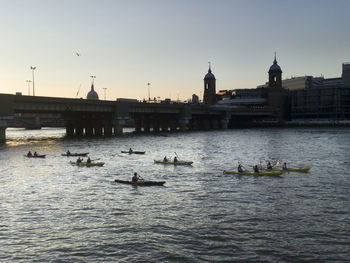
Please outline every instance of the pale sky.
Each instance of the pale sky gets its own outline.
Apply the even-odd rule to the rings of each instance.
[[[277,51],[277,60],[283,71],[283,78],[308,75],[331,77],[340,77],[342,62],[350,62],[350,0],[344,0],[216,0],[12,0],[0,0],[1,7],[0,26],[0,93],[11,93],[20,92],[24,95],[28,95],[28,80],[32,80],[31,66],[35,66],[35,95],[75,98],[80,87],[79,97],[85,97],[90,88],[92,75],[96,76],[95,89],[103,100],[105,90],[108,101],[118,98],[148,98],[147,82],[151,83],[150,88],[150,97],[170,98],[184,100],[190,98],[192,94],[203,95],[203,79],[208,69],[208,60],[217,79],[217,91],[224,89],[253,88],[268,81],[267,72]]]

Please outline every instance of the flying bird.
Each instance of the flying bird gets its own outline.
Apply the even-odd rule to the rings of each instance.
[[[76,55],[78,56],[82,55],[80,53],[76,52]]]

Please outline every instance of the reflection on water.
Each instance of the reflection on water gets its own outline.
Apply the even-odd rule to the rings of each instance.
[[[0,262],[7,262],[225,262],[258,262],[302,262],[306,261],[333,262],[345,262],[349,259],[350,189],[349,157],[350,145],[348,129],[250,129],[134,136],[132,133],[119,138],[65,138],[63,129],[23,130],[9,128],[7,132],[8,142],[0,148],[1,173],[0,210],[1,223],[0,228]],[[235,169],[239,161],[248,169],[260,162],[264,165],[269,160],[287,161],[291,167],[312,167],[309,173],[286,173],[281,178],[226,175],[221,174],[223,170]],[[103,167],[78,167],[68,163],[76,158],[60,156],[69,149],[72,152],[89,152],[91,159],[106,162]],[[114,183],[114,179],[128,180],[135,171],[148,180],[166,180],[165,187],[136,187]],[[153,159],[172,158],[177,154],[183,160],[190,160],[194,162],[192,166],[170,166],[154,163]],[[46,155],[46,159],[30,159],[23,156],[29,149]],[[146,151],[146,155],[128,155],[120,152],[130,149]]]

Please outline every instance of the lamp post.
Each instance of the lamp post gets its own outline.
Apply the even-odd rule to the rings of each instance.
[[[35,96],[35,92],[34,77],[34,70],[37,68],[33,66],[30,67],[30,68],[32,71],[32,76],[33,90],[33,96]]]
[[[150,87],[151,83],[148,82],[147,84],[148,86],[148,100],[150,103]]]
[[[106,89],[108,88],[103,88],[104,92],[104,100],[106,100]]]
[[[26,80],[26,81],[28,84],[28,96],[30,96],[30,83],[33,81],[29,80]]]

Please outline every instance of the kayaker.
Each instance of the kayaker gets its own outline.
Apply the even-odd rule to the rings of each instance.
[[[239,163],[237,168],[238,172],[243,172],[244,171],[241,164],[240,165]]]
[[[69,150],[66,152],[67,156],[69,156],[71,154]]]
[[[82,160],[79,156],[76,162],[79,163],[83,162],[82,161]]]
[[[260,172],[258,166],[259,165],[255,165],[253,168],[255,173],[259,173]]]
[[[168,162],[168,160],[166,156],[165,156],[163,160],[164,162]]]
[[[283,171],[284,170],[287,170],[287,168],[288,170],[287,165],[285,161],[282,166]]]
[[[38,155],[36,151],[34,152],[34,156],[37,156]]]
[[[129,153],[132,153],[133,151],[131,147],[129,150]]]
[[[267,167],[267,169],[272,169],[273,168],[270,162],[268,162]]]
[[[132,176],[132,182],[137,182],[139,179],[139,177],[135,171],[133,178]]]
[[[87,162],[87,163],[91,163],[91,161],[90,157],[88,157]]]
[[[178,160],[176,156],[174,158],[174,162],[178,162]]]
[[[27,154],[28,157],[31,157],[32,155],[31,151],[30,150]]]

